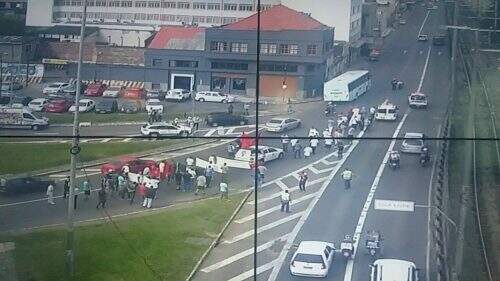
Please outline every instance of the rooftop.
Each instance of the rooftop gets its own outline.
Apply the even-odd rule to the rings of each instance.
[[[183,26],[164,26],[158,31],[151,42],[148,47],[154,49],[170,49],[193,50],[204,50],[205,32],[205,28],[201,27]]]
[[[74,35],[79,36],[80,34],[80,26],[79,26],[54,25],[56,26],[48,27],[29,27],[29,33],[40,34],[44,34],[65,35]],[[99,30],[99,28],[95,27],[89,27],[88,25],[85,29],[85,36],[91,35]]]
[[[319,30],[330,29],[330,28],[310,16],[311,15],[294,10],[283,5],[277,5],[261,12],[260,19],[260,31],[274,31],[297,30]],[[220,28],[230,30],[257,30],[257,13],[251,16],[236,22],[221,26]]]
[[[0,43],[17,44],[22,44],[28,42],[30,42],[37,39],[35,37],[23,36],[0,36]]]

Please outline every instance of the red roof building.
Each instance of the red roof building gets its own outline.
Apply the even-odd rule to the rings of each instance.
[[[204,38],[205,28],[201,27],[183,26],[164,26],[158,31],[152,40],[148,47],[154,49],[174,49],[203,50],[204,46]]]
[[[297,30],[319,30],[328,29],[330,28],[316,20],[307,14],[294,10],[282,5],[277,5],[261,12],[261,16],[260,31],[274,31]],[[221,29],[236,30],[257,30],[257,14],[254,15],[233,23],[222,26]]]

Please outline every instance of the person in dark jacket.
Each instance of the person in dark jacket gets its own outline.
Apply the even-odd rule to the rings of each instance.
[[[105,188],[101,188],[98,192],[98,199],[99,201],[96,207],[98,209],[100,207],[105,208],[105,206],[107,199],[107,194]]]

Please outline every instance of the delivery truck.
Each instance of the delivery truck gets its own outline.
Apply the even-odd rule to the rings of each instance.
[[[38,117],[27,107],[20,107],[0,106],[0,128],[21,128],[26,129],[39,130],[47,127],[49,123],[48,118],[44,117]]]

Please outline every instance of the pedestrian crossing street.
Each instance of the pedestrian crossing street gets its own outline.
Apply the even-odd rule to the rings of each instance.
[[[259,280],[267,280],[271,270],[278,262],[280,254],[285,247],[289,247],[286,240],[300,220],[304,220],[309,207],[313,201],[318,199],[325,187],[330,181],[352,149],[343,155],[344,159],[339,159],[336,151],[327,155],[316,161],[286,175],[266,183],[259,189],[257,202],[258,206],[257,212],[258,224],[257,230],[258,236],[258,264],[257,271]],[[228,280],[233,281],[242,281],[253,277],[253,254],[254,214],[255,200],[249,200],[244,206],[227,230],[218,246],[214,248],[209,256],[203,263],[195,276],[195,280],[212,281]],[[291,194],[290,213],[281,212],[280,194],[287,188]],[[298,183],[299,173],[303,171],[309,175],[305,192],[299,190]]]

